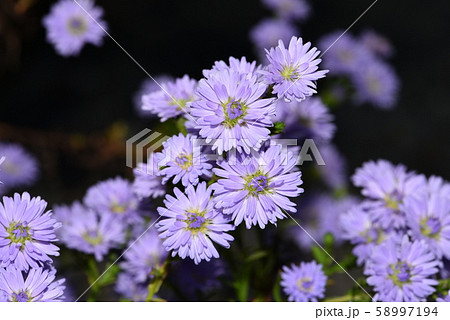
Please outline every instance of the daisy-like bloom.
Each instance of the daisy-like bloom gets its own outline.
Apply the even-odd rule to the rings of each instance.
[[[303,262],[298,266],[293,264],[291,267],[283,266],[281,276],[281,285],[289,301],[304,302],[312,301],[315,302],[324,297],[325,289],[327,278],[322,269],[322,266],[314,261],[309,262]]]
[[[275,111],[273,104],[273,99],[261,99],[268,87],[258,80],[258,76],[254,74],[245,74],[237,72],[232,69],[226,69],[218,72],[210,72],[208,78],[200,80],[197,93],[201,99],[193,103],[191,107],[191,113],[195,117],[200,136],[206,139],[206,143],[213,141],[212,149],[221,154],[234,148],[249,153],[251,149],[259,149],[262,143],[269,138],[270,130],[267,128],[273,125],[271,118]]]
[[[298,221],[307,230],[308,234],[296,225],[292,226],[289,234],[297,245],[306,250],[310,250],[314,246],[315,242],[311,238],[315,239],[317,242],[322,243],[324,236],[328,233],[332,234],[336,242],[338,243],[342,241],[342,230],[339,224],[339,219],[341,215],[349,210],[357,204],[357,200],[352,197],[337,199],[327,194],[322,194],[315,196],[303,205],[302,214]]]
[[[141,199],[150,197],[155,198],[165,195],[166,189],[162,182],[162,177],[157,175],[158,170],[156,161],[150,161],[147,163],[139,163],[133,171],[135,179],[132,184],[132,188],[137,197]]]
[[[304,0],[263,0],[264,5],[268,8],[274,10],[277,15],[281,18],[287,20],[304,20],[309,17],[311,9],[308,3]]]
[[[233,230],[233,226],[228,221],[221,213],[214,208],[214,204],[211,200],[211,187],[207,188],[205,182],[201,182],[195,190],[192,185],[187,188],[185,194],[181,192],[178,188],[173,189],[176,197],[167,194],[164,203],[166,207],[158,207],[158,213],[164,218],[157,225],[160,236],[164,240],[163,245],[168,251],[172,251],[172,256],[178,255],[184,259],[187,257],[192,258],[197,265],[203,260],[210,261],[211,258],[218,258],[219,254],[216,249],[213,243],[214,242],[226,248],[230,246],[229,242],[235,239],[225,232]]]
[[[179,78],[174,81],[165,82],[161,83],[161,88],[157,91],[142,96],[142,108],[144,111],[148,111],[159,116],[163,122],[170,118],[173,118],[186,113],[189,113],[189,107],[191,103],[197,99],[195,92],[197,81],[193,79],[190,79],[188,75],[186,75],[181,78]]]
[[[3,183],[0,187],[0,194],[10,189],[30,185],[37,179],[38,173],[38,167],[36,159],[31,155],[21,146],[17,144],[7,143],[0,143],[0,159],[3,160],[0,166],[0,181]]]
[[[436,300],[436,302],[450,302],[450,291],[449,291],[447,296],[443,297],[444,298],[439,298],[439,296]]]
[[[382,56],[380,57],[388,58],[392,56],[394,52],[394,48],[387,38],[377,33],[372,30],[366,30],[361,34],[360,39],[361,43],[367,48],[377,55]]]
[[[149,117],[155,115],[151,111],[142,109],[142,97],[160,90],[162,88],[157,84],[166,83],[164,82],[174,81],[173,77],[166,75],[160,75],[154,77],[155,80],[147,78],[141,84],[137,92],[133,96],[133,102],[135,109],[139,116],[145,117]]]
[[[77,250],[89,254],[94,254],[97,261],[102,261],[104,256],[110,249],[120,247],[125,241],[125,226],[122,220],[110,215],[101,214],[100,216],[91,209],[85,207],[79,203],[75,203],[70,207],[58,207],[55,212],[57,217],[60,217],[63,224],[59,233],[61,240],[68,248]]]
[[[11,267],[6,269],[0,269],[0,296],[4,297],[5,301],[10,302],[61,302],[64,298],[64,292],[65,286],[62,284],[66,281],[63,279],[55,281],[56,275],[56,270],[47,270],[42,268],[30,269],[30,270],[25,278],[22,272],[15,268]]]
[[[450,259],[450,203],[449,199],[438,195],[432,195],[430,196],[424,195],[419,198],[414,198],[410,197],[405,200],[404,209],[406,213],[408,225],[411,231],[413,239],[420,240],[424,240],[436,256],[440,259],[444,256],[448,259]]]
[[[54,45],[57,52],[63,56],[74,56],[78,55],[85,44],[90,43],[96,46],[100,46],[103,42],[103,39],[106,34],[102,29],[107,29],[107,24],[102,20],[103,12],[102,8],[94,6],[93,0],[77,0],[78,4],[72,0],[61,0],[52,6],[51,11],[43,20],[43,24],[47,30],[47,40]]]
[[[279,40],[287,43],[294,35],[298,34],[297,28],[292,24],[284,20],[278,19],[265,19],[252,28],[250,32],[250,38],[256,48],[261,49],[273,47],[277,45]]]
[[[159,153],[155,154],[155,160],[160,168],[158,175],[163,176],[162,182],[165,184],[169,179],[173,177],[173,183],[176,184],[181,181],[183,186],[196,185],[199,181],[199,177],[203,175],[209,177],[211,176],[212,165],[208,163],[206,157],[201,154],[201,146],[197,145],[195,141],[197,138],[189,134],[185,137],[181,132],[178,136],[174,136],[163,143],[164,149]]]
[[[138,198],[134,195],[131,183],[127,180],[120,177],[100,182],[89,188],[83,202],[89,207],[97,211],[100,215],[107,214],[120,218],[129,222],[140,221],[140,216],[138,210]]]
[[[341,232],[341,237],[346,240],[350,241],[355,246],[353,249],[353,253],[357,258],[357,264],[360,265],[364,264],[369,258],[374,247],[392,239],[399,242],[398,235],[390,230],[390,232],[384,231],[378,224],[373,222],[371,216],[365,207],[364,203],[353,207],[346,212],[340,215],[338,225]]]
[[[37,268],[45,262],[52,262],[50,256],[59,256],[59,248],[51,243],[57,241],[55,230],[61,226],[56,220],[52,218],[52,212],[46,210],[47,203],[39,197],[32,198],[27,192],[21,195],[16,193],[13,197],[3,197],[3,203],[0,203],[0,267],[14,267],[18,269],[27,271],[30,268]]]
[[[364,273],[368,276],[367,281],[369,285],[373,286],[376,293],[374,297],[374,301],[393,302],[408,302],[425,301],[428,296],[432,294],[435,290],[434,286],[439,282],[432,278],[438,271],[439,262],[424,241],[418,241],[410,242],[405,234],[400,245],[394,241],[388,241],[381,245],[374,248],[370,256],[370,260],[366,265]]]
[[[362,66],[358,73],[356,73],[353,79],[356,92],[356,98],[358,103],[370,103],[382,109],[388,109],[393,107],[396,104],[399,87],[399,81],[397,76],[390,66],[382,62],[372,62]]]
[[[148,283],[138,283],[133,275],[127,272],[121,272],[118,276],[115,287],[115,291],[126,299],[136,302],[143,302],[146,300],[148,293]]]
[[[278,46],[269,50],[266,49],[266,54],[269,61],[268,70],[264,72],[265,76],[266,82],[273,85],[273,93],[277,95],[279,99],[283,98],[287,101],[296,100],[301,101],[317,92],[315,81],[324,77],[328,70],[318,70],[318,66],[322,59],[317,59],[320,53],[314,46],[311,50],[311,42],[304,44],[302,38],[292,37],[289,44],[288,48],[285,48],[284,42],[280,40]]]
[[[285,125],[284,131],[287,135],[291,136],[295,135],[296,138],[307,139],[313,139],[318,142],[323,141],[328,141],[333,138],[336,127],[333,122],[334,118],[327,107],[322,102],[320,98],[311,97],[301,102],[294,101],[290,102],[286,102],[282,100],[277,101],[276,106],[277,110],[277,114],[273,121],[275,122],[282,121]]]
[[[257,65],[256,61],[250,62],[247,61],[246,57],[242,57],[241,60],[230,56],[228,65],[224,60],[216,61],[212,68],[210,70],[206,69],[202,71],[205,78],[209,78],[213,73],[221,72],[226,70],[231,72],[235,72],[246,75],[250,78],[257,72],[261,69],[261,65]]]
[[[352,178],[353,184],[358,187],[362,187],[362,194],[371,200],[367,203],[371,206],[370,210],[376,222],[379,222],[383,228],[387,228],[391,226],[398,229],[406,226],[405,212],[400,208],[405,198],[409,196],[418,196],[426,191],[427,182],[424,176],[407,171],[406,167],[402,165],[395,165],[385,160],[379,160],[366,162],[361,168],[357,169]]]
[[[286,218],[285,211],[296,213],[295,203],[291,202],[288,197],[298,197],[304,190],[299,187],[302,183],[300,171],[295,171],[297,156],[291,152],[283,153],[281,146],[275,145],[257,155],[247,158],[240,154],[236,155],[230,155],[229,159],[218,163],[219,168],[213,169],[214,173],[221,178],[212,185],[216,207],[222,210],[224,214],[230,215],[236,226],[244,221],[248,229],[257,224],[263,229],[268,222],[276,224],[277,219]]]
[[[150,229],[141,237],[137,240],[131,241],[129,248],[131,248],[124,254],[125,261],[120,264],[122,269],[133,275],[137,282],[144,282],[149,279],[151,273],[154,268],[160,266],[166,258],[168,254],[162,245],[162,242],[158,235],[158,232],[154,229]]]

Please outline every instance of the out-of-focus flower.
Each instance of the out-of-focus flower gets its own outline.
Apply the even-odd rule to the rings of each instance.
[[[447,296],[443,297],[444,298],[439,298],[439,297],[435,300],[438,302],[450,302],[450,291],[449,291]]]
[[[47,40],[54,45],[57,52],[63,56],[77,56],[86,43],[90,43],[94,45],[99,46],[103,43],[103,39],[106,34],[102,29],[107,29],[107,24],[102,20],[103,12],[102,8],[94,6],[93,0],[78,0],[77,3],[71,0],[61,0],[53,5],[50,12],[43,20],[43,24],[47,30]]]
[[[119,274],[116,283],[115,288],[116,292],[123,296],[125,298],[135,302],[142,302],[146,300],[148,293],[148,283],[138,283],[134,277],[130,273],[124,272]]]
[[[390,58],[394,53],[394,49],[392,45],[387,38],[377,33],[372,30],[366,30],[360,35],[360,40],[363,45],[374,53],[384,58]]]
[[[265,48],[269,48],[273,47],[277,45],[279,40],[281,40],[286,43],[290,40],[292,36],[295,36],[298,32],[297,28],[292,24],[284,20],[278,19],[265,19],[252,28],[250,32],[250,38],[253,43],[258,50],[261,50]]]
[[[233,226],[228,221],[220,212],[215,209],[211,197],[212,188],[207,188],[205,182],[201,182],[196,189],[191,185],[187,188],[185,194],[181,192],[178,188],[173,189],[176,197],[167,194],[164,203],[166,207],[158,207],[158,213],[165,219],[161,219],[157,226],[160,233],[160,237],[164,240],[163,245],[168,251],[172,250],[172,256],[178,255],[184,259],[187,257],[191,258],[197,264],[204,260],[208,261],[212,258],[218,258],[219,254],[216,249],[213,243],[214,242],[226,248],[230,246],[229,242],[235,239],[225,232],[233,230]]]
[[[16,193],[13,197],[3,197],[3,203],[0,203],[0,267],[14,267],[21,271],[42,266],[44,262],[52,262],[50,256],[59,256],[59,248],[52,243],[57,241],[55,231],[60,225],[53,217],[50,211],[45,212],[47,203],[39,197],[32,198],[27,192],[21,195]]]
[[[293,264],[290,268],[286,266],[282,267],[281,280],[281,285],[289,301],[304,302],[312,301],[316,302],[320,298],[324,298],[325,289],[327,278],[322,269],[322,265],[318,264],[315,261],[307,262],[303,262],[298,266]]]
[[[158,169],[156,161],[153,160],[154,156],[153,154],[149,159],[147,163],[139,163],[135,169],[133,169],[134,176],[135,178],[132,184],[132,188],[137,197],[141,199],[151,197],[156,198],[165,195],[166,189],[162,182],[162,177],[158,175]]]
[[[155,114],[149,110],[144,110],[142,107],[142,98],[144,95],[148,95],[157,91],[161,90],[160,84],[165,83],[175,80],[171,76],[167,75],[161,75],[156,77],[155,75],[154,80],[148,78],[143,81],[140,86],[137,92],[133,96],[133,102],[136,111],[140,116],[145,117],[149,117]]]
[[[269,50],[266,49],[267,56],[269,63],[267,70],[264,74],[267,83],[273,85],[273,93],[277,95],[279,99],[283,98],[288,101],[295,100],[300,101],[316,93],[316,85],[315,81],[326,76],[327,70],[318,70],[318,66],[322,59],[317,59],[320,53],[315,47],[311,49],[311,42],[304,44],[302,38],[292,37],[289,44],[288,48],[285,49],[284,42],[280,40],[278,46]]]
[[[308,18],[310,14],[311,9],[307,1],[303,0],[263,0],[264,5],[268,8],[273,10],[280,18],[288,20],[304,20]]]

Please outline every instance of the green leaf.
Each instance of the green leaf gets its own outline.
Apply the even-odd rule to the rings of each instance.
[[[286,126],[285,123],[281,122],[275,122],[273,127],[271,129],[271,135],[275,135],[278,134],[283,133],[285,126]]]
[[[280,287],[281,276],[280,272],[279,272],[276,279],[275,283],[273,287],[272,293],[273,297],[276,302],[282,302],[283,300],[281,296],[281,285]]]
[[[257,251],[252,254],[248,257],[247,257],[245,261],[248,263],[258,260],[267,256],[268,256],[269,253],[267,251],[261,250],[262,251]]]
[[[105,272],[103,276],[99,278],[95,285],[99,287],[99,288],[115,283],[117,276],[120,270],[120,267],[116,264],[115,264],[111,266],[107,272]]]
[[[329,266],[332,261],[330,257],[318,246],[313,246],[312,248],[312,252],[315,260],[321,264],[325,267]]]
[[[182,133],[186,136],[188,132],[185,126],[186,121],[187,121],[184,117],[180,117],[176,122],[176,128]]]

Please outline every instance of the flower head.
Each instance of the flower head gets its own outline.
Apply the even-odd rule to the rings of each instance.
[[[42,21],[47,30],[47,40],[54,45],[56,50],[60,55],[67,56],[71,56],[78,55],[85,43],[90,43],[99,46],[103,43],[103,38],[106,34],[102,29],[107,29],[107,25],[102,19],[103,13],[103,9],[95,6],[92,0],[78,0],[77,3],[71,0],[61,0],[52,6],[51,11]]]
[[[281,285],[285,293],[288,297],[289,301],[304,302],[312,301],[316,302],[319,298],[323,298],[324,296],[325,289],[327,278],[322,269],[322,265],[318,264],[315,261],[307,262],[303,262],[298,266],[293,264],[290,268],[286,266],[282,267],[281,280]]]
[[[277,15],[281,18],[287,20],[305,20],[310,14],[311,9],[309,5],[306,0],[263,0],[264,5],[268,8],[274,10]]]
[[[132,188],[136,196],[141,199],[151,197],[156,198],[165,195],[166,191],[165,186],[163,185],[161,176],[157,175],[158,170],[156,161],[149,160],[147,164],[143,163],[139,163],[133,171],[135,179],[132,184]]]
[[[178,255],[184,259],[187,257],[193,259],[196,264],[203,260],[209,261],[213,257],[218,259],[219,255],[213,243],[214,242],[224,247],[229,248],[229,242],[235,239],[225,232],[233,230],[233,226],[228,221],[221,213],[214,208],[214,204],[211,200],[211,188],[206,188],[206,182],[201,182],[195,190],[192,185],[187,188],[185,194],[181,192],[178,188],[174,188],[175,197],[168,194],[164,203],[166,207],[159,207],[158,211],[161,216],[165,218],[160,221],[157,226],[160,233],[160,237],[164,240],[163,245],[168,251],[172,250],[172,256]]]
[[[47,203],[39,197],[31,198],[27,192],[21,195],[16,193],[13,197],[3,197],[3,203],[0,203],[0,267],[7,267],[11,266],[21,270],[27,270],[31,267],[36,268],[43,265],[44,262],[52,261],[49,256],[59,256],[59,248],[51,243],[57,241],[55,231],[60,225],[57,221],[53,219],[50,211],[45,212]]]
[[[275,110],[272,99],[262,99],[263,94],[267,91],[267,86],[259,81],[256,74],[247,74],[238,72],[231,68],[217,71],[210,72],[208,78],[200,80],[197,93],[201,99],[192,104],[191,114],[196,118],[196,128],[200,130],[199,135],[206,139],[207,144],[214,140],[213,148],[220,154],[233,148],[249,153],[251,149],[258,149],[264,141],[269,138],[270,130],[267,128],[273,125],[270,118]],[[244,67],[248,68],[248,64],[244,63]]]
[[[432,278],[438,271],[439,262],[424,241],[418,241],[410,242],[407,236],[405,235],[400,245],[395,241],[388,241],[374,248],[370,256],[370,260],[366,265],[365,273],[368,277],[366,282],[373,287],[376,292],[373,300],[388,302],[406,302],[425,301],[427,297],[435,291],[434,286],[439,283]]]
[[[250,32],[250,38],[255,46],[259,49],[269,48],[277,45],[279,40],[281,40],[284,42],[288,42],[294,35],[298,33],[296,26],[284,20],[278,19],[265,19],[256,25]]]
[[[137,282],[133,275],[127,272],[121,272],[118,276],[115,287],[116,292],[123,296],[123,297],[132,301],[138,302],[142,302],[146,300],[148,293],[148,283],[141,283]]]
[[[370,50],[375,54],[380,56],[384,58],[388,58],[392,56],[394,52],[394,48],[387,38],[377,33],[372,30],[366,30],[361,34],[360,39],[363,45]]]
[[[288,197],[298,197],[304,190],[299,187],[302,183],[300,171],[295,171],[297,157],[292,153],[283,154],[281,146],[272,146],[257,156],[253,155],[248,159],[243,154],[231,155],[229,159],[218,163],[219,168],[213,169],[214,173],[221,178],[213,185],[215,206],[221,209],[225,214],[230,215],[236,226],[245,221],[247,229],[257,224],[263,229],[268,222],[275,224],[278,219],[282,219],[286,217],[284,210],[291,212],[296,212],[295,205]]]
[[[189,134],[185,137],[181,132],[178,136],[174,136],[163,143],[164,149],[155,155],[155,160],[160,168],[158,175],[163,176],[162,182],[166,183],[169,179],[173,177],[173,183],[176,184],[181,180],[183,186],[196,185],[199,181],[199,177],[203,175],[207,176],[211,176],[212,165],[208,163],[206,157],[200,153],[201,147],[195,143],[196,137]]]
[[[22,272],[14,267],[4,269],[0,268],[0,296],[4,296],[5,301],[12,302],[61,302],[65,298],[63,297],[65,286],[63,287],[64,279],[55,281],[56,275],[55,277],[56,271],[41,268],[31,269],[30,270],[25,278]]]
[[[203,74],[205,78],[210,78],[212,74],[219,72],[219,73],[223,71],[236,72],[243,75],[247,75],[251,79],[255,73],[261,69],[261,66],[256,64],[256,61],[250,62],[247,61],[246,57],[242,57],[241,60],[230,56],[228,65],[224,60],[216,61],[212,68],[208,70],[208,69],[203,70]]]
[[[315,81],[324,77],[328,71],[324,70],[318,71],[318,65],[322,60],[317,58],[320,53],[315,47],[311,49],[311,43],[303,44],[302,38],[292,37],[289,44],[288,48],[285,48],[283,41],[280,40],[277,47],[266,51],[267,57],[269,61],[268,69],[265,73],[264,71],[266,82],[274,85],[273,89],[273,93],[277,94],[278,98],[283,98],[288,101],[295,99],[295,100],[300,101],[316,93],[316,86]]]
[[[148,111],[159,116],[163,122],[170,118],[173,118],[188,112],[190,104],[197,99],[195,92],[197,81],[189,78],[186,74],[184,77],[176,79],[175,81],[166,82],[161,84],[161,89],[142,96],[142,108],[144,111]]]

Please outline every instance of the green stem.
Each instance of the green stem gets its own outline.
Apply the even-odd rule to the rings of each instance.
[[[146,300],[147,302],[162,301],[164,301],[161,299],[154,296],[159,292],[159,291],[164,281],[167,276],[171,262],[171,258],[168,258],[163,264],[163,265],[159,267],[154,269],[151,274],[153,277],[148,287],[148,294]]]

